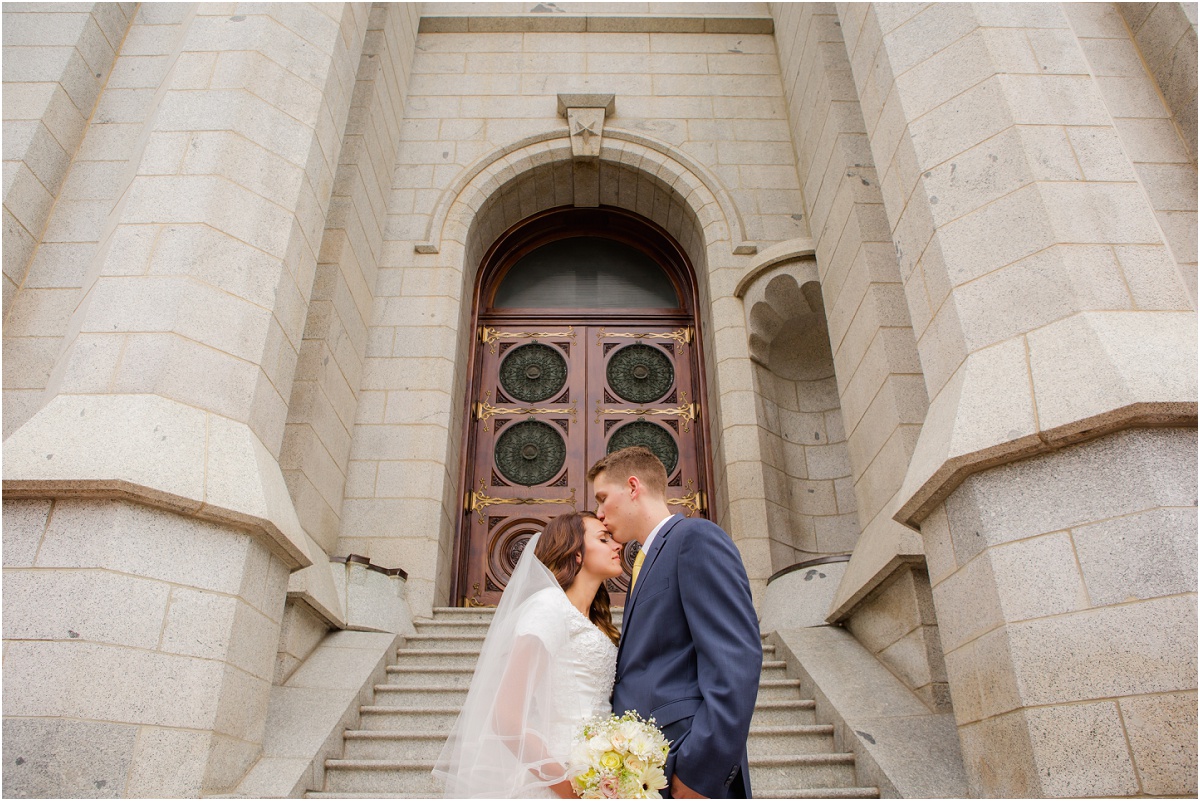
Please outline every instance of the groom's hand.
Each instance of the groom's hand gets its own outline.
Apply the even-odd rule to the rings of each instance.
[[[678,774],[673,774],[671,781],[671,792],[672,798],[708,798],[694,791],[680,780]]]

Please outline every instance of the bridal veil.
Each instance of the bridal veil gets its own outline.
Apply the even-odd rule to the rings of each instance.
[[[568,617],[562,612],[566,599],[555,577],[533,554],[540,533],[529,540],[504,591],[484,643],[464,706],[432,772],[444,780],[446,797],[524,798],[553,796],[549,787],[567,778],[565,760],[572,730],[579,722],[578,710],[572,710],[569,698],[555,697],[555,666],[569,640]]]

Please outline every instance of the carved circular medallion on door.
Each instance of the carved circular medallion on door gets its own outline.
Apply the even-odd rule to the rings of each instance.
[[[674,385],[675,375],[671,360],[659,348],[639,343],[621,348],[614,353],[608,363],[606,372],[608,383],[619,397],[634,403],[647,403],[661,398]]]
[[[668,477],[672,474],[678,464],[679,451],[674,439],[666,429],[654,423],[639,420],[622,426],[616,430],[608,441],[607,453],[612,453],[623,448],[634,446],[642,446],[647,448],[664,463]]]
[[[492,533],[488,549],[489,574],[487,578],[488,590],[495,591],[502,589],[510,577],[525,548],[532,536],[543,529],[545,525],[544,521],[535,518],[519,517],[514,519],[510,519]]]
[[[540,343],[531,343],[511,349],[500,365],[499,378],[503,390],[518,401],[536,403],[550,398],[563,389],[567,379],[567,363],[557,350]]]
[[[498,437],[495,449],[495,464],[504,477],[518,484],[529,486],[545,483],[555,477],[562,469],[566,456],[566,445],[561,434],[548,424],[533,420],[513,424]]]

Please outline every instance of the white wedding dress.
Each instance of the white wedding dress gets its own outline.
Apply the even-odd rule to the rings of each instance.
[[[464,707],[432,772],[445,781],[445,797],[556,798],[550,787],[566,778],[567,759],[573,740],[589,717],[609,714],[617,654],[617,646],[571,603],[548,569],[534,556],[536,536],[526,546],[503,595],[487,635]]]

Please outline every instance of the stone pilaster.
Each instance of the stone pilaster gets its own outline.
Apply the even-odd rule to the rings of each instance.
[[[1196,438],[1194,430],[1137,428],[978,473],[965,480],[922,524],[947,671],[972,795],[983,797],[1056,797],[1196,794]]]
[[[1120,595],[1117,563],[1160,559],[1163,545],[1135,534],[1157,516],[1170,553],[1194,551],[1194,524],[1175,518],[1194,506],[1196,317],[1179,266],[1120,137],[1099,77],[1092,73],[1077,34],[1061,5],[945,5],[930,8],[839,5],[839,14],[899,262],[930,404],[901,493],[896,519],[922,531],[954,705],[973,794],[1074,796],[1194,792],[1195,771],[1153,764],[1146,743],[1194,755],[1195,577],[1151,570],[1137,590]],[[1184,426],[1167,432],[1138,430],[1147,424]],[[1142,707],[1170,711],[1152,723]]]
[[[774,4],[782,73],[788,77],[788,111],[809,213],[824,300],[861,534],[853,545],[853,556],[829,610],[832,620],[843,621],[871,591],[890,580],[895,572],[923,559],[919,537],[891,519],[928,405],[915,338],[886,213],[880,181],[841,29],[833,4]]]
[[[5,97],[4,109],[5,167],[3,206],[3,312],[6,317],[18,288],[24,283],[32,254],[38,245],[98,97],[112,69],[116,52],[128,29],[136,5],[132,3],[96,3],[89,6],[11,6],[4,9]]]
[[[221,793],[233,787],[259,753],[289,572],[325,559],[298,521],[278,460],[317,258],[368,17],[365,5],[336,4],[321,6],[267,6],[245,13],[214,5],[144,8],[140,14],[173,16],[176,31],[171,50],[145,64],[159,78],[127,100],[150,110],[133,134],[133,154],[115,203],[108,208],[40,410],[4,442],[5,504],[54,503],[43,525],[32,523],[21,536],[37,553],[21,563],[5,562],[5,583],[27,596],[19,630],[6,627],[6,716],[17,737],[7,743],[47,757],[30,789],[42,794],[81,795],[118,781],[69,767],[103,763],[126,782],[125,794],[169,796]],[[104,607],[122,596],[144,598],[129,630]],[[330,575],[324,574],[328,603],[313,582],[313,605],[338,616]],[[66,611],[34,598],[89,599]],[[96,725],[114,736],[93,738]]]

